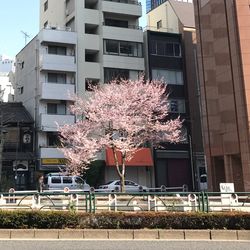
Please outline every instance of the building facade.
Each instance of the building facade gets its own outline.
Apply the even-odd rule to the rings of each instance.
[[[15,81],[16,99],[23,102],[35,120],[37,134],[36,139],[37,161],[38,169],[44,172],[59,171],[65,164],[64,156],[57,147],[58,140],[57,125],[75,123],[75,117],[70,114],[68,110],[69,105],[73,103],[73,93],[84,98],[90,94],[90,85],[108,82],[115,78],[122,78],[137,79],[140,73],[144,71],[143,38],[143,33],[139,25],[139,18],[142,14],[142,7],[138,1],[83,0],[68,0],[64,1],[52,0],[42,0],[40,4],[40,32],[17,56],[17,65]],[[152,186],[153,165],[151,168],[133,166],[127,170],[127,178],[140,182],[140,184]],[[117,178],[114,167],[105,167],[105,181]],[[105,160],[104,152],[101,159]]]
[[[250,98],[248,88],[250,85],[250,67],[249,69],[250,55],[249,43],[250,41],[250,16],[249,1],[227,0],[195,0],[195,12],[197,32],[199,76],[200,79],[202,103],[202,115],[206,155],[208,167],[209,189],[215,191],[219,191],[219,183],[227,182],[234,183],[235,191],[250,191],[250,163],[249,112],[249,108]]]
[[[163,3],[151,11],[147,14],[148,26],[148,30],[144,33],[147,58],[146,59],[146,71],[149,79],[163,79],[166,83],[168,87],[169,97],[169,107],[170,117],[175,117],[179,116],[184,119],[183,128],[183,133],[185,140],[181,143],[174,145],[166,145],[166,150],[155,150],[155,170],[156,182],[158,185],[175,186],[180,186],[186,184],[190,190],[200,190],[200,176],[206,173],[206,168],[203,149],[200,114],[199,103],[199,92],[196,71],[196,42],[193,4],[188,2],[170,0]]]
[[[1,172],[0,171],[1,178],[0,183],[1,187],[1,191],[8,191],[10,187],[18,190],[22,190],[35,189],[36,185],[35,168],[34,139],[34,121],[28,112],[21,103],[16,103],[0,103],[0,134],[1,140],[0,145],[1,162],[0,160]]]
[[[77,39],[76,33],[65,30],[42,29],[36,37],[27,44],[16,56],[15,89],[15,98],[17,102],[22,102],[34,120],[36,131],[35,143],[37,163],[36,161],[37,170],[45,172],[58,170],[65,165],[65,161],[63,153],[57,147],[59,142],[58,135],[58,126],[65,124],[73,124],[75,121],[75,116],[71,115],[68,109],[69,105],[73,103],[73,96],[76,92],[76,55],[75,55]]]

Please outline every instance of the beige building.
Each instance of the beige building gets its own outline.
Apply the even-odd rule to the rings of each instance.
[[[202,114],[205,144],[205,150],[207,158],[209,183],[209,189],[215,191],[219,190],[219,183],[225,182],[234,183],[235,191],[250,191],[250,139],[249,135],[250,109],[250,41],[250,9],[248,0],[194,0],[197,34],[199,75],[200,79],[202,102]]]

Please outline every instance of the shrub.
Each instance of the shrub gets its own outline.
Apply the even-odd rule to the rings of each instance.
[[[116,213],[112,212],[106,213],[100,213],[92,214],[79,212],[75,213],[62,211],[0,211],[0,228],[6,228],[17,229],[26,228],[53,229],[75,228],[124,229],[142,229],[140,228],[159,229],[243,229],[250,230],[250,213],[245,213],[227,212],[221,213],[169,213],[142,212],[134,213]]]

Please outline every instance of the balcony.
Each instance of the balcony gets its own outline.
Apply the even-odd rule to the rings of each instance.
[[[90,9],[85,8],[84,11],[84,22],[90,24],[99,25],[99,21],[100,19],[99,14],[99,10],[91,9]]]
[[[130,57],[111,55],[104,55],[103,58],[103,67],[106,68],[116,68],[134,70],[143,71],[145,70],[144,65],[144,58],[134,57]]]
[[[84,45],[85,49],[89,50],[98,51],[100,50],[100,39],[99,35],[93,34],[85,34],[84,37]]]
[[[69,28],[65,28],[55,27],[53,29],[51,28],[46,28],[41,31],[38,36],[41,43],[46,42],[56,43],[71,44],[76,44],[77,42],[77,34],[74,32],[70,32]]]
[[[41,83],[40,88],[40,99],[55,100],[61,100],[72,101],[74,100],[73,96],[75,93],[75,85],[73,84],[68,84],[50,83]]]
[[[41,114],[40,117],[40,126],[42,131],[54,132],[58,131],[58,127],[62,126],[66,124],[74,124],[75,122],[75,116],[73,115],[66,115],[48,114]]]
[[[50,147],[41,147],[40,150],[40,158],[65,158],[63,152],[59,150],[61,149]]]
[[[43,54],[43,52],[40,56],[40,70],[44,70],[61,71],[72,72],[76,72],[76,69],[75,56],[71,56],[52,54]]]
[[[105,39],[109,39],[125,41],[142,42],[143,42],[143,34],[142,29],[139,28],[141,27],[135,26],[130,26],[127,28],[121,27],[107,26],[106,27],[104,23],[103,30],[103,38]]]
[[[84,65],[84,73],[86,78],[99,79],[100,79],[100,75],[101,73],[100,68],[100,64],[95,62],[85,62]]]
[[[103,12],[112,13],[117,13],[117,14],[133,16],[140,17],[142,16],[142,7],[140,3],[138,1],[134,0],[103,0],[102,3],[102,8]]]

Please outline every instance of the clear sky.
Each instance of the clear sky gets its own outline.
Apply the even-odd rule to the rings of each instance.
[[[27,42],[31,40],[35,36],[36,36],[39,30],[39,4],[40,0],[0,0],[0,55],[5,55],[14,58],[17,53],[25,46],[25,39],[24,35],[22,31],[27,33],[31,37],[27,39]],[[145,4],[146,0],[140,0],[142,4],[143,8],[143,14],[145,17]],[[145,18],[141,18],[140,23],[142,27],[146,26]],[[57,0],[60,1],[64,0]]]

